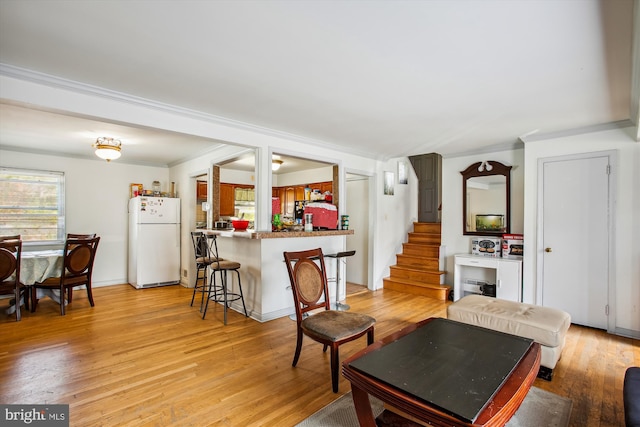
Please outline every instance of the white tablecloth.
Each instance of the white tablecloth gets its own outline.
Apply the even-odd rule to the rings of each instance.
[[[31,286],[37,282],[41,282],[50,277],[58,277],[62,274],[63,262],[63,250],[47,250],[41,251],[22,252],[20,264],[20,282],[26,286]],[[45,296],[49,297],[60,304],[60,295],[59,290],[37,289],[37,298],[39,299]],[[15,303],[13,303],[7,310],[8,315],[15,312]],[[23,305],[22,298],[19,305]]]
[[[20,282],[27,286],[31,286],[37,282],[41,282],[50,277],[58,277],[62,274],[63,258],[63,250],[49,250],[45,251],[41,251],[23,252],[21,257]]]

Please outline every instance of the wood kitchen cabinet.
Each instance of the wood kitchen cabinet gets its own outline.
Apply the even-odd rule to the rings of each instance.
[[[200,201],[207,200],[207,182],[205,181],[197,181],[197,200]]]
[[[324,182],[320,183],[320,189],[323,194],[328,191],[329,193],[333,193],[333,182],[329,181],[330,182]]]
[[[234,216],[235,212],[235,189],[232,184],[228,184],[220,183],[220,216]]]

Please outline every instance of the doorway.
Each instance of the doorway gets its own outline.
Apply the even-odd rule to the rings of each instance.
[[[206,174],[199,174],[192,177],[195,202],[195,207],[194,212],[195,216],[194,220],[196,229],[204,229],[208,227],[208,220],[207,216],[209,208],[208,199],[208,175]],[[192,200],[190,197],[186,200]]]
[[[346,198],[346,208],[343,212],[349,216],[349,227],[355,230],[355,234],[346,236],[346,251],[355,250],[356,252],[353,257],[348,258],[347,275],[347,294],[354,294],[368,289],[370,284],[369,270],[369,230],[370,226],[369,217],[369,206],[370,200],[369,191],[370,187],[369,180],[369,176],[352,173],[346,173]]]
[[[607,329],[609,315],[612,319],[616,316],[609,310],[609,296],[611,288],[610,273],[613,261],[612,254],[613,205],[611,184],[615,181],[613,163],[615,152],[604,152],[539,159],[539,219],[538,246],[540,250],[538,258],[538,299],[541,305],[560,309],[570,313],[573,323],[601,329]]]

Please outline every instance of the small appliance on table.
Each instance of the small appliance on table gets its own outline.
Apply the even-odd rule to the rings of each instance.
[[[137,289],[160,286],[178,284],[180,280],[180,199],[174,198],[140,196],[129,200],[129,249],[128,282]]]

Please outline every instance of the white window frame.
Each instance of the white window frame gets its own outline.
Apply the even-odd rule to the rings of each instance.
[[[26,185],[27,189],[29,184],[33,184],[32,191],[41,190],[46,181],[57,187],[57,198],[55,207],[53,204],[49,207],[39,206],[40,209],[48,210],[57,212],[56,221],[56,233],[55,237],[47,238],[35,238],[29,233],[27,228],[17,226],[11,227],[10,220],[8,224],[3,222],[6,211],[11,210],[22,210],[26,211],[34,207],[25,205],[20,206],[17,199],[9,200],[4,194],[0,196],[0,235],[9,235],[20,234],[25,244],[45,244],[60,243],[64,242],[66,235],[65,198],[65,176],[63,172],[25,169],[6,167],[0,167],[0,185],[6,188],[14,184],[19,184]],[[20,179],[19,177],[33,177],[36,179],[30,180]],[[34,198],[39,197],[35,194]],[[20,213],[15,214],[19,217]],[[40,178],[42,182],[38,181]]]

